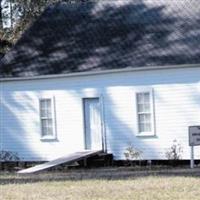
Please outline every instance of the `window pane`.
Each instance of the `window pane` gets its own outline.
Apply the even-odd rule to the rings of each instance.
[[[144,112],[150,112],[150,104],[144,104]]]
[[[47,129],[48,125],[48,119],[42,119],[41,124],[42,122],[42,127],[46,127]]]
[[[148,104],[138,104],[138,112],[150,112],[150,105]]]
[[[144,112],[144,105],[142,104],[138,104],[138,112]]]
[[[46,109],[41,109],[40,114],[41,112],[41,117],[49,118],[47,117],[49,117]]]
[[[41,120],[42,128],[42,135],[44,136],[49,135],[53,135],[53,123],[52,119],[43,119]]]
[[[41,117],[51,118],[52,114],[51,109],[52,111],[51,103],[51,99],[44,99],[40,100],[40,109]]]
[[[145,132],[151,132],[151,124],[150,123],[146,123],[144,126]]]
[[[150,101],[150,93],[149,92],[146,92],[142,93],[137,93],[137,102],[140,103],[149,103]]]
[[[51,101],[49,98],[46,102],[46,106],[47,112],[46,111],[47,117],[51,118],[52,112],[51,114],[52,107],[51,109],[52,104],[51,106]]]
[[[145,127],[143,123],[139,123],[139,132],[145,132]]]
[[[46,116],[49,118],[53,117],[52,116],[51,107],[46,111]]]
[[[137,96],[137,101],[138,105],[140,103],[141,105],[144,101],[143,93],[138,93]]]
[[[148,93],[144,93],[144,103],[150,103],[150,94]]]
[[[145,115],[143,114],[139,114],[138,118],[139,116],[139,123],[145,123]]]
[[[52,127],[50,127],[46,130],[48,130],[48,135],[51,136],[53,135],[53,131]]]
[[[48,128],[52,128],[52,123],[53,125],[52,119],[48,119]]]
[[[149,123],[139,123],[139,132],[151,132],[151,124]]]
[[[42,127],[42,136],[44,136],[48,135],[48,131],[46,127]]]
[[[46,105],[45,100],[46,99],[42,99],[41,101],[40,99],[40,107],[41,109],[45,109],[45,103]]]
[[[140,114],[138,115],[139,123],[151,123],[151,114]]]
[[[46,107],[48,110],[51,106],[51,100],[50,99],[46,99]]]
[[[151,123],[151,114],[146,114],[144,115],[145,117],[145,123]]]
[[[45,114],[45,110],[41,109],[40,108],[40,113],[41,117],[45,117],[46,115]]]

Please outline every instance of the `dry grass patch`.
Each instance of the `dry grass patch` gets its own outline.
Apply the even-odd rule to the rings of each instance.
[[[138,176],[137,172],[128,171],[118,170],[107,170],[93,171],[88,170],[84,171],[74,171],[66,173],[47,173],[38,175],[26,176],[19,176],[12,174],[0,174],[0,186],[1,190],[0,195],[0,199],[7,200],[15,200],[13,199],[22,200],[66,200],[126,200],[130,199],[139,200],[170,200],[174,199],[179,200],[187,200],[189,199],[198,200],[200,193],[200,181],[199,177],[195,175],[194,177],[190,176],[187,177],[179,174],[178,176],[163,175],[155,172],[147,174],[145,173]],[[123,174],[126,174],[129,173],[130,177],[126,176],[123,179]],[[102,174],[102,177],[98,174]],[[120,176],[117,178],[117,174]]]

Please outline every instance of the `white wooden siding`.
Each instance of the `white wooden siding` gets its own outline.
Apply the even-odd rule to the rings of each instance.
[[[190,154],[190,150],[188,146],[188,126],[193,125],[200,125],[200,68],[180,69],[156,70],[97,75],[36,80],[5,82],[0,83],[1,90],[0,113],[0,145],[1,150],[7,150],[17,152],[23,160],[50,160],[67,153],[83,149],[84,147],[84,130],[83,115],[82,98],[87,97],[97,97],[101,95],[103,98],[104,116],[107,150],[114,154],[114,159],[124,159],[124,153],[129,144],[132,144],[143,152],[143,159],[166,159],[165,155],[166,149],[170,147],[175,138],[183,147],[182,159],[189,159]],[[151,137],[137,137],[136,109],[135,92],[140,87],[144,87],[153,88],[154,94],[155,124],[155,136]],[[41,141],[40,132],[39,103],[38,99],[44,95],[54,96],[56,105],[56,114],[57,140],[51,141]],[[195,157],[200,159],[200,148],[196,146]]]

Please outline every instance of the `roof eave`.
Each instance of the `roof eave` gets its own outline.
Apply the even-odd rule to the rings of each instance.
[[[129,72],[145,71],[156,70],[176,69],[179,68],[196,68],[200,67],[200,63],[198,64],[193,64],[175,65],[157,66],[136,67],[128,67],[124,69],[116,69],[97,71],[78,72],[62,74],[43,75],[28,77],[14,77],[4,78],[0,78],[0,82],[17,81],[26,81],[30,80],[49,79],[62,78],[69,77],[88,76],[95,75],[108,74],[112,73]]]

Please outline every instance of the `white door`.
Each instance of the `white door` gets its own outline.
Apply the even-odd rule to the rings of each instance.
[[[83,104],[84,102],[84,114],[85,132],[85,147],[86,149],[95,150],[102,150],[102,138],[101,119],[101,114],[100,103],[99,98],[85,98]]]

